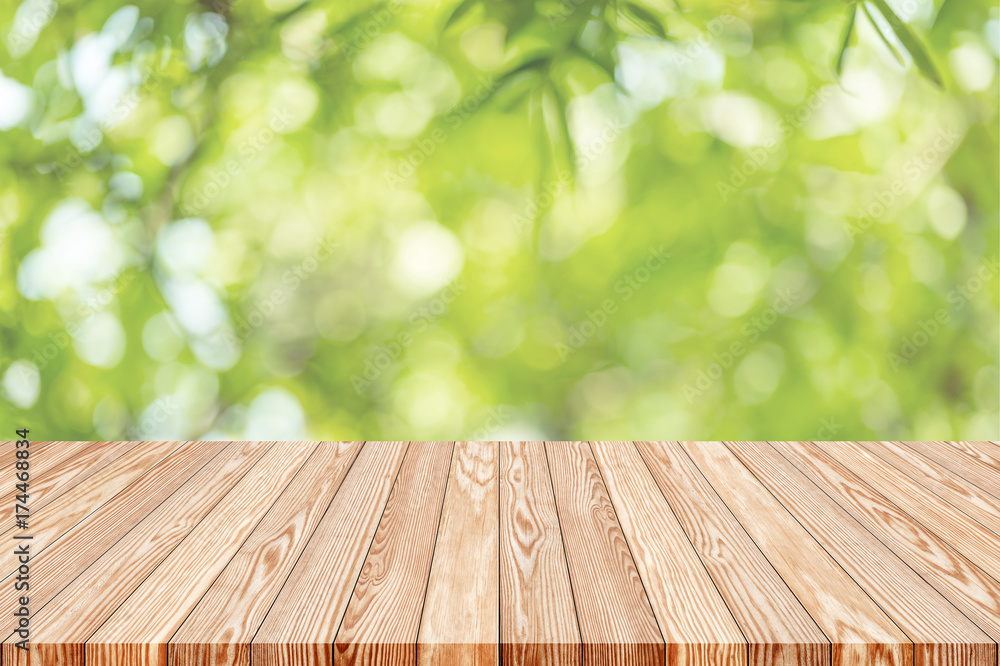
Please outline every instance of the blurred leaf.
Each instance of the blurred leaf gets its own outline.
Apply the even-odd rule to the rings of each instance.
[[[505,111],[509,111],[525,100],[530,93],[539,86],[540,74],[535,68],[528,68],[516,73],[509,74],[504,77],[499,87],[493,96],[494,103]]]
[[[872,15],[869,10],[866,2],[862,2],[861,6],[863,10],[874,30],[879,36],[882,42],[900,66],[906,67],[905,60],[894,43],[888,37],[883,31],[881,26]]]
[[[853,29],[857,12],[857,5],[851,4],[848,10],[845,24],[840,41],[841,46],[835,64],[835,71],[838,77],[841,75],[849,42],[853,33]]]
[[[618,6],[620,14],[625,18],[627,22],[634,26],[640,33],[666,40],[669,39],[667,35],[660,18],[645,8],[635,3],[628,0],[619,0]]]
[[[557,113],[554,123],[559,129],[558,141],[553,143],[562,147],[559,155],[564,156],[567,163],[565,169],[572,180],[576,178],[576,158],[575,149],[569,127],[568,102],[560,92],[556,84],[550,81],[549,86],[556,107]]]
[[[943,87],[943,82],[933,61],[921,41],[909,26],[898,17],[885,0],[871,0],[872,4],[877,8],[879,12],[889,23],[900,42],[910,55],[920,71],[938,85]]]
[[[442,32],[447,30],[453,25],[464,17],[475,5],[479,4],[480,0],[462,0],[451,13],[445,23],[442,29]]]

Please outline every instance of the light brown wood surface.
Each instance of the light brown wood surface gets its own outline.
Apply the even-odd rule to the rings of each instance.
[[[78,523],[49,548],[36,554],[32,564],[32,574],[35,579],[30,596],[34,610],[40,609],[35,638],[39,638],[32,653],[31,665],[47,663],[51,655],[62,654],[67,664],[82,663],[84,658],[83,644],[90,632],[84,630],[82,639],[72,629],[72,622],[89,620],[96,629],[115,605],[101,606],[89,598],[93,591],[87,583],[96,577],[100,586],[122,586],[128,594],[130,579],[119,577],[112,558],[100,559],[123,539],[126,543],[143,538],[147,531],[134,527],[152,524],[152,534],[170,537],[172,531],[157,520],[148,520],[150,514],[223,448],[224,443],[209,443],[198,445],[189,443],[176,448],[169,459],[152,463],[152,468],[115,497],[116,501],[107,503]],[[2,627],[5,640],[0,658],[7,665],[28,663],[27,654],[12,645],[17,639],[9,635],[15,628],[13,622],[6,620]],[[49,601],[76,580],[82,570],[80,596],[69,590],[61,604],[48,605]],[[16,600],[12,597],[4,597],[4,619],[12,615]],[[131,478],[137,473],[133,464],[122,464],[118,468],[125,478]],[[89,481],[75,487],[87,496],[91,490],[82,487]],[[66,632],[60,630],[60,622],[69,624]],[[45,635],[50,626],[55,629],[50,638]],[[67,661],[67,654],[73,654],[73,661]],[[224,482],[220,479],[221,491],[225,491]]]
[[[893,620],[898,627],[914,644],[914,666],[926,666],[936,663],[943,656],[954,665],[979,663],[995,651],[992,640],[900,559],[775,450],[759,443],[731,442],[727,445],[757,478],[766,485],[844,570]]]
[[[832,663],[836,666],[903,666],[913,663],[913,644],[885,613],[802,526],[796,519],[722,442],[694,443],[685,441],[682,446],[794,593],[832,643]],[[827,590],[837,590],[836,596]]]
[[[947,502],[932,493],[928,493],[921,485],[867,450],[856,445],[847,445],[839,443],[823,443],[818,446],[836,459],[842,461],[871,487],[877,487],[880,493],[927,528],[941,537],[996,580],[1000,580],[1000,541],[997,536]]]
[[[500,563],[500,636],[504,664],[515,666],[548,666],[577,665],[580,661],[580,637],[569,574],[543,442],[500,442]]]
[[[441,513],[417,640],[417,663],[421,666],[491,666],[499,663],[498,645],[499,623],[499,442],[456,442]]]
[[[411,442],[408,448],[355,587],[336,640],[335,663],[354,666],[376,663],[392,666],[413,666],[416,662],[416,642],[445,491],[451,466],[453,443],[441,447],[432,442]]]
[[[38,566],[41,584],[32,597],[41,608],[35,613],[42,628],[34,638],[39,655],[44,656],[65,641],[77,646],[77,654],[86,652],[84,645],[94,633],[234,485],[271,445],[267,443],[237,443],[213,442],[197,446],[190,446],[180,455],[174,456],[171,462],[186,459],[188,463],[176,469],[176,473],[160,477],[161,486],[174,489],[162,502],[116,542],[101,541],[82,547],[103,549],[103,554],[75,578],[68,579],[66,570],[56,568],[63,562],[58,550],[63,543],[46,552]],[[67,539],[65,548],[80,547],[87,532],[75,532],[77,544]],[[101,525],[94,522],[85,529],[100,529]],[[146,501],[151,501],[155,496],[147,494]]]
[[[930,441],[922,442],[907,442],[908,446],[922,455],[961,476],[963,479],[989,493],[994,497],[1000,499],[1000,468],[971,456],[957,456],[952,453],[953,447],[944,442]]]
[[[272,447],[197,525],[142,582],[86,642],[88,661],[93,658],[118,666],[132,666],[120,655],[119,646],[140,645],[162,646],[157,653],[162,656],[170,639],[252,532],[316,447],[315,443],[293,443]],[[166,666],[165,662],[159,662],[134,666]],[[213,553],[207,562],[204,553]]]
[[[971,457],[978,460],[995,469],[1000,470],[1000,444],[989,441],[972,441],[968,442],[950,441],[949,445]]]
[[[39,453],[32,453],[30,460],[29,509],[33,514],[113,460],[137,446],[137,442],[67,442],[48,447]],[[15,490],[15,480],[0,487],[13,489],[9,493],[0,498],[0,526],[8,526],[14,523],[16,515],[15,499],[20,493]]]
[[[32,513],[27,531],[13,526],[13,442],[0,443],[0,496],[8,546],[0,549],[0,666],[438,666],[465,665],[862,666],[997,666],[1000,614],[999,499],[993,493],[997,444],[989,442],[90,442],[32,444]],[[30,539],[30,652],[16,648],[19,563],[14,536]]]
[[[601,474],[588,442],[548,442],[546,448],[571,580],[574,585],[574,594],[582,642],[583,664],[593,663],[640,666],[665,663],[664,642],[645,589]]]
[[[1000,499],[995,498],[976,486],[964,482],[959,476],[924,457],[900,442],[860,442],[859,444],[878,457],[908,476],[924,488],[952,505],[1000,537]]]
[[[874,489],[837,460],[831,457],[811,442],[781,442],[780,447],[783,455],[910,566],[961,610],[996,642],[1000,639],[1000,585],[947,543]]]
[[[631,442],[592,442],[590,445],[606,486],[620,525],[652,606],[659,630],[664,639],[667,661],[696,665],[718,664],[728,666],[742,666],[747,663],[747,643],[735,620],[637,449]]]
[[[216,666],[250,666],[250,644],[281,587],[336,493],[360,449],[360,442],[321,442],[307,460],[242,546],[171,638],[168,652],[170,663],[195,663]],[[282,450],[281,464],[287,464],[287,454]]]
[[[0,450],[0,482],[3,488],[11,488],[15,482],[15,475],[17,471],[15,467],[17,460],[17,448],[14,441],[3,441],[0,445],[2,445],[2,450]],[[29,471],[31,471],[32,460],[55,442],[39,441],[37,442],[31,441],[28,446],[29,450]],[[76,444],[76,442],[62,442],[58,444],[67,445]]]
[[[284,666],[288,664],[333,664],[333,645],[346,609],[407,449],[407,442],[369,442],[363,447],[263,621],[252,642],[251,653],[253,666]]]
[[[680,522],[748,642],[748,661],[753,666],[791,665],[828,666],[831,658],[830,642],[701,473],[677,442],[638,442],[637,446],[652,475]]]
[[[185,446],[178,442],[156,442],[137,447],[119,458],[115,462],[79,484],[72,493],[63,495],[45,504],[37,511],[32,511],[29,521],[29,531],[32,536],[32,551],[39,553],[97,510],[141,477],[154,472],[160,463],[164,462],[170,453]],[[0,553],[0,571],[9,572],[16,568],[16,559],[12,549],[2,549]],[[0,535],[0,541],[9,543],[16,529],[13,525]]]

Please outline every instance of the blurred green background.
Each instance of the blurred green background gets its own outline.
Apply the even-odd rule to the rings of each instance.
[[[795,1],[549,0],[388,0],[212,0],[125,4],[112,0],[22,0],[0,4],[0,414],[6,430],[30,426],[33,438],[615,439],[1000,439],[998,339],[998,7],[983,0]]]

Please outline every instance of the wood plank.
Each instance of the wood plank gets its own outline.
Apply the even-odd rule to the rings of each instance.
[[[78,455],[96,444],[108,444],[108,442],[99,443],[91,441],[68,441],[64,442],[50,442],[40,449],[37,444],[33,444],[29,447],[30,453],[30,465],[33,479],[40,480],[44,473],[63,462]]]
[[[956,666],[996,666],[996,644],[945,598],[766,442],[727,442],[728,446],[753,473],[819,542],[823,547],[889,616],[914,644],[914,666],[933,666],[944,664]]]
[[[114,612],[86,642],[87,664],[99,663],[109,666],[167,666],[167,645],[170,639],[183,623],[190,611],[208,590],[316,448],[316,443],[283,443],[270,448],[260,459]],[[156,658],[145,662],[136,662],[130,649],[119,646],[156,646],[148,652]]]
[[[15,441],[6,439],[3,443],[3,449],[0,453],[0,482],[4,488],[13,487],[15,480],[17,453],[18,448]],[[50,441],[40,441],[36,442],[31,440],[28,448],[30,452],[29,461],[54,443]]]
[[[254,666],[331,666],[333,662],[333,643],[407,448],[406,442],[366,442],[347,474],[341,486],[295,565],[252,642],[251,657]]]
[[[866,449],[854,443],[834,443],[824,442],[815,444],[833,458],[842,462],[870,486],[931,531],[937,534],[995,580],[1000,580],[1000,551],[998,537],[945,501],[923,489],[919,484]]]
[[[966,482],[956,475],[898,442],[858,442],[858,444],[908,476],[926,489],[957,508],[992,532],[1000,538],[1000,501],[977,487]]]
[[[139,457],[136,462],[149,464],[151,468],[127,488],[77,524],[46,550],[34,555],[32,562],[31,604],[34,612],[38,612],[81,572],[113,546],[179,488],[222,448],[224,443],[187,443],[179,447],[165,460]],[[19,639],[12,634],[16,624],[11,620],[17,601],[11,596],[0,597],[3,622],[0,627],[6,639],[2,647],[3,664],[25,664],[25,655],[12,644]],[[35,625],[34,640],[45,627],[44,613]],[[89,492],[84,486],[101,475],[97,475],[77,486],[73,492]],[[82,639],[73,652],[82,660]],[[117,468],[119,472],[132,472],[133,464]],[[126,454],[142,454],[143,445]],[[41,663],[41,654],[33,649],[32,654],[39,657],[32,663]],[[51,643],[50,655],[62,649]],[[156,522],[153,529],[160,530],[164,526]],[[62,636],[57,636],[58,643],[63,644]]]
[[[964,455],[956,454],[955,449],[944,442],[934,441],[924,441],[922,442],[906,442],[905,444],[922,455],[955,473],[962,478],[990,494],[995,498],[1000,499],[1000,469],[986,464],[977,459]]]
[[[721,442],[693,443],[683,441],[682,446],[820,627],[833,643],[832,662],[835,666],[884,664],[894,666],[913,664],[913,645],[885,613],[827,553],[785,508]]]
[[[417,641],[417,663],[421,666],[482,666],[498,664],[499,620],[499,539],[499,448],[497,442],[457,442],[454,448],[446,493],[444,498]]]
[[[546,449],[580,627],[583,663],[635,665],[662,664],[665,660],[665,647],[656,619],[591,448],[587,442],[546,442]]]
[[[697,666],[747,664],[747,643],[735,620],[651,474],[636,446],[631,442],[591,442],[591,447],[622,530],[641,578],[666,646],[667,662]]]
[[[676,442],[636,442],[637,446],[652,475],[680,522],[749,643],[749,665],[754,666],[829,666],[832,652],[830,642],[701,473]]]
[[[1000,637],[1000,582],[989,574],[999,560],[1000,499],[962,477],[956,469],[993,470],[985,461],[952,443],[925,443],[950,467],[904,443],[488,443],[307,443],[77,442],[66,448],[56,441],[33,459],[33,542],[31,653],[15,650],[14,595],[0,596],[1,666],[280,666],[499,664],[642,664],[754,666],[905,666],[994,666]],[[996,444],[978,442],[966,448],[987,453]]]
[[[31,480],[29,488],[29,506],[32,513],[36,512],[62,495],[117,458],[138,446],[139,442],[68,442],[65,447],[61,442],[58,446],[47,447],[38,457],[51,453],[39,464],[38,458],[33,455],[31,459]],[[0,525],[13,525],[15,518],[14,498],[17,491],[15,490],[0,498]]]
[[[33,512],[29,521],[29,532],[33,537],[31,550],[36,556],[83,520],[156,466],[164,462],[172,452],[180,447],[182,443],[165,441],[147,443],[128,452],[77,486],[72,493],[60,497],[38,510]],[[13,571],[19,566],[12,549],[2,549],[0,553],[0,574]],[[0,542],[10,543],[16,530],[12,527],[0,534]]]
[[[580,637],[567,565],[543,442],[500,442],[499,526],[500,628],[502,663],[514,666],[567,666],[581,663]]]
[[[973,441],[963,442],[949,441],[948,444],[969,456],[995,469],[1000,470],[1000,445],[994,442],[988,441]]]
[[[1000,640],[1000,585],[975,566],[936,535],[873,489],[854,473],[811,443],[801,442],[780,442],[781,453],[818,486],[882,541],[962,611],[995,641]]]
[[[89,441],[70,441],[66,442],[50,442],[42,447],[34,443],[20,450],[29,450],[29,466],[32,484],[40,482],[48,471],[66,460],[78,455],[83,451],[100,443]],[[8,464],[3,466],[9,468],[4,474],[6,478],[2,479],[4,483],[0,488],[13,488],[15,483],[17,452],[14,442],[9,442],[11,449],[8,453]],[[5,494],[5,498],[16,493],[12,492]]]
[[[441,510],[451,465],[453,442],[411,442],[408,448],[355,587],[336,640],[335,663],[346,665],[414,666],[416,662],[416,641]]]
[[[171,456],[169,463],[179,463],[172,473],[172,479],[184,479],[177,485],[162,476],[162,486],[175,489],[167,496],[147,492],[140,496],[123,497],[123,501],[135,501],[139,506],[116,506],[146,516],[113,543],[92,536],[103,526],[95,522],[78,534],[87,542],[65,544],[77,549],[69,563],[60,551],[61,544],[46,552],[33,567],[32,574],[38,582],[32,585],[34,627],[32,642],[41,659],[52,657],[63,643],[75,645],[76,663],[82,663],[85,642],[256,462],[270,448],[270,443],[242,443],[206,442],[191,445]],[[161,500],[151,511],[143,512]]]
[[[170,664],[204,664],[210,666],[250,666],[250,645],[267,612],[322,516],[328,508],[361,447],[361,442],[321,442],[265,516],[170,640],[168,654]]]

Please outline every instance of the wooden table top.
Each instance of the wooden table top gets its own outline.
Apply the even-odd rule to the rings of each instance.
[[[753,666],[996,665],[1000,626],[1000,445],[993,442],[293,442],[31,442],[27,528],[17,526],[17,453],[13,441],[0,447],[1,564],[7,573],[0,598],[4,637],[0,666],[335,665],[647,664]],[[14,592],[21,570],[16,546],[29,546],[30,591]],[[27,652],[17,646],[21,606],[29,608]]]

